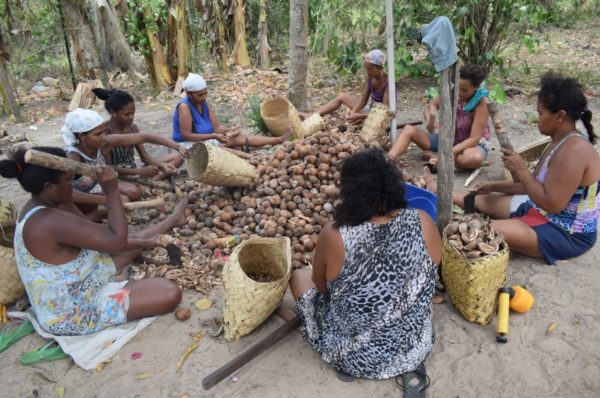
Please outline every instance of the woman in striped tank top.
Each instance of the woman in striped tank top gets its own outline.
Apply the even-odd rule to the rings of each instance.
[[[136,175],[160,179],[172,174],[183,164],[183,157],[177,151],[157,157],[150,156],[145,149],[144,143],[134,145],[122,145],[114,146],[110,152],[110,163],[120,175]],[[110,90],[98,88],[92,90],[96,96],[105,102],[105,108],[111,116],[108,125],[107,135],[122,134],[133,134],[140,133],[140,129],[134,122],[134,118],[136,109],[134,99],[128,92],[116,89]],[[143,165],[141,168],[136,166],[134,147],[137,152]]]
[[[474,188],[478,195],[475,201],[476,208],[496,219],[493,223],[494,228],[506,237],[509,247],[516,252],[533,257],[542,257],[551,265],[557,261],[579,256],[591,248],[596,242],[598,218],[600,214],[600,157],[594,146],[597,138],[591,123],[592,113],[587,107],[587,100],[579,83],[574,79],[549,72],[542,76],[537,108],[539,129],[542,134],[551,137],[551,142],[544,152],[533,173],[528,170],[519,154],[509,150],[502,149],[505,166],[517,179],[513,182],[491,182],[479,184]],[[582,123],[588,135],[578,132],[576,125],[579,119]],[[454,199],[457,204],[464,205],[463,195],[457,194]]]

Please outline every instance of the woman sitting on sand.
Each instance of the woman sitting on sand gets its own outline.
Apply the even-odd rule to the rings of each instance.
[[[151,157],[146,151],[143,144],[140,143],[135,145],[114,146],[110,152],[110,164],[113,166],[120,176],[131,175],[137,175],[145,177],[163,177],[173,174],[183,163],[183,157],[177,152],[167,154],[157,158]],[[121,90],[106,90],[101,88],[97,88],[92,90],[97,97],[105,101],[105,108],[112,117],[108,122],[107,135],[124,134],[135,134],[140,132],[138,126],[133,122],[136,110],[134,99],[128,92]],[[135,162],[135,158],[134,147],[137,152],[144,166],[138,168]]]
[[[242,157],[249,158],[248,152],[250,147],[260,147],[268,145],[277,145],[286,141],[292,134],[291,130],[279,137],[269,137],[257,135],[243,135],[237,128],[227,128],[219,124],[216,114],[211,109],[206,101],[208,92],[206,81],[199,75],[190,73],[182,84],[187,96],[178,103],[173,116],[173,139],[177,142],[185,142],[208,141],[213,144],[218,145],[222,144],[227,148],[241,147],[246,153],[233,150],[231,151]]]
[[[398,167],[378,149],[370,149],[356,154],[347,159],[342,165],[339,196],[341,200],[336,209],[333,223],[326,225],[320,234],[313,258],[313,269],[294,270],[290,283],[292,294],[296,298],[299,318],[304,326],[304,337],[321,355],[323,359],[344,376],[378,379],[389,378],[417,369],[424,374],[423,362],[433,346],[432,303],[437,267],[441,257],[441,238],[432,220],[424,211],[407,208],[404,198],[404,184]]]
[[[487,90],[480,88],[481,83],[485,80],[487,74],[475,65],[465,65],[460,70],[460,77],[458,91],[456,123],[453,152],[456,167],[462,169],[475,169],[481,166],[483,162],[487,157],[490,147],[490,130],[488,125],[489,119]],[[425,158],[433,157],[433,152],[438,152],[439,135],[411,125],[407,125],[403,128],[388,154],[394,161],[405,152],[411,142],[427,152],[423,154]],[[435,116],[439,107],[439,96],[431,102],[425,113],[427,129],[431,131],[435,129]]]
[[[107,124],[97,112],[79,108],[67,114],[62,130],[68,158],[93,165],[98,161],[109,163],[110,151],[117,146],[127,146],[148,143],[167,146],[180,152],[183,157],[188,152],[180,145],[166,138],[153,134],[142,133],[130,134],[119,134],[107,135]],[[73,202],[77,205],[84,214],[89,214],[90,219],[97,219],[101,215],[97,210],[98,205],[102,205],[106,202],[100,186],[93,177],[82,176],[74,180]],[[119,191],[129,200],[135,201],[141,197],[141,188],[136,184],[124,181],[118,181]]]
[[[515,182],[511,181],[481,183],[474,187],[476,209],[497,220],[492,223],[496,231],[504,235],[511,250],[532,257],[542,257],[551,265],[557,261],[578,256],[590,249],[596,241],[598,217],[600,213],[600,158],[593,145],[597,140],[591,123],[592,113],[587,107],[587,100],[580,85],[576,80],[550,72],[542,76],[537,106],[539,131],[544,135],[551,137],[551,142],[541,157],[533,173],[528,170],[520,155],[513,151],[502,149],[505,166],[515,178]],[[576,129],[576,120],[581,120],[588,134],[583,134]],[[455,194],[454,201],[464,207],[464,194]]]
[[[385,54],[380,50],[376,49],[369,52],[365,57],[363,61],[363,66],[366,72],[364,88],[362,96],[358,97],[344,92],[342,92],[335,98],[319,108],[316,112],[321,116],[335,111],[344,105],[350,109],[346,118],[350,124],[358,124],[365,120],[370,109],[369,100],[371,101],[371,107],[375,103],[382,103],[389,107],[388,76],[384,69],[386,58]],[[299,113],[304,119],[311,115],[307,113]]]
[[[59,205],[71,202],[73,173],[59,171],[40,166],[24,163],[25,148],[20,148],[13,154],[12,159],[0,161],[0,175],[6,178],[17,178],[22,187],[32,195],[21,211],[15,233],[14,246],[18,270],[39,323],[48,332],[58,335],[78,335],[91,333],[136,319],[171,312],[181,300],[181,292],[174,282],[161,278],[153,278],[136,281],[118,280],[114,279],[142,250],[160,246],[157,236],[184,222],[184,209],[187,201],[183,200],[178,204],[173,214],[162,222],[151,226],[128,238],[127,221],[118,189],[117,174],[112,168],[98,165],[96,178],[105,193],[108,218],[108,226],[93,223],[80,216],[59,209]],[[35,149],[58,156],[65,157],[65,152],[60,148],[39,147]]]

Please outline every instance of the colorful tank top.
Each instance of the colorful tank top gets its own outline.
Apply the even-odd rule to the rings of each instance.
[[[97,182],[95,177],[89,176],[80,176],[79,178],[73,179],[73,187],[78,190],[82,192],[89,193],[101,193],[102,191],[101,187]],[[95,167],[98,159],[100,159],[100,161],[105,163],[105,159],[102,153],[99,148],[95,159],[88,156],[80,150],[74,146],[68,146],[64,148],[66,153],[77,153],[82,159],[85,164],[91,165]]]
[[[600,193],[599,191],[600,181],[585,187],[578,188],[570,199],[565,209],[558,213],[554,214],[550,214],[537,205],[529,198],[526,202],[538,211],[553,224],[571,234],[578,233],[593,233],[597,232],[597,221],[600,214]],[[554,154],[565,141],[572,137],[576,137],[588,140],[589,139],[579,132],[565,136],[551,151],[537,170],[536,180],[543,183],[547,174],[549,161]]]
[[[214,134],[214,127],[210,118],[208,106],[204,101],[201,106],[202,110],[201,113],[187,96],[183,99],[177,104],[177,105],[173,115],[173,140],[177,142],[184,142],[185,140],[180,131],[178,111],[178,107],[183,103],[187,104],[192,114],[192,134]]]
[[[464,141],[470,137],[474,116],[474,112],[465,111],[464,108],[465,104],[459,100],[457,104],[456,123],[454,145],[456,145]],[[489,119],[478,144],[489,150],[489,141],[491,136],[489,126]]]
[[[23,231],[25,224],[30,216],[44,207],[40,205],[30,210],[17,224],[15,232],[14,247],[16,260],[19,273],[38,321],[45,330],[57,335],[78,335],[92,333],[110,326],[126,323],[129,303],[129,291],[125,286],[128,281],[118,282],[112,281],[116,270],[112,257],[108,254],[88,249],[81,249],[76,258],[64,264],[56,265],[46,263],[34,257],[28,250],[23,239]]]

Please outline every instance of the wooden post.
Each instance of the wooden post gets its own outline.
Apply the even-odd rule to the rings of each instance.
[[[388,75],[389,106],[390,110],[393,114],[393,116],[390,122],[390,136],[392,145],[396,140],[397,136],[396,115],[396,101],[395,68],[393,20],[392,0],[386,0],[386,27],[387,49]]]
[[[459,61],[452,66],[446,69],[441,72],[439,93],[440,101],[439,119],[440,133],[438,155],[437,202],[437,224],[438,228],[441,232],[451,219],[452,211],[452,197],[454,177],[454,169],[453,148],[455,131],[458,75],[459,65]]]

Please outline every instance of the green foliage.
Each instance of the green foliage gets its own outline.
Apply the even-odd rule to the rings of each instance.
[[[249,109],[250,107],[249,116],[254,134],[271,135],[260,113],[260,105],[261,103],[259,95],[253,95],[249,97]]]
[[[154,30],[160,33],[163,26],[166,29],[168,22],[169,10],[161,0],[127,0],[128,8],[128,13],[123,18],[123,24],[124,34],[127,40],[133,49],[140,51],[146,57],[150,57],[152,51],[148,37],[147,30]],[[147,6],[151,11],[149,15],[145,15],[144,10]]]

